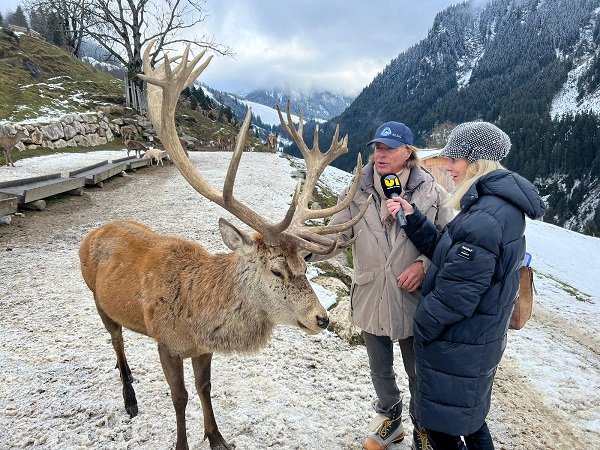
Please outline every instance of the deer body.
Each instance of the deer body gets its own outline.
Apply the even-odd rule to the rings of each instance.
[[[124,144],[128,140],[134,140],[137,136],[138,132],[136,127],[132,125],[121,126],[120,131]]]
[[[124,143],[127,149],[127,157],[132,150],[138,159],[141,155],[141,151],[147,152],[148,148],[143,142],[131,139],[125,139]]]
[[[11,157],[11,151],[24,137],[28,137],[28,135],[22,131],[18,131],[14,136],[0,136],[0,146],[3,151],[6,165],[14,167],[14,164]]]
[[[164,166],[164,164],[162,160],[161,150],[157,148],[151,147],[146,149],[146,151],[143,156],[142,159],[150,159],[150,165],[152,165],[152,160],[156,160],[157,167],[159,163]]]
[[[301,327],[310,333],[319,332],[326,321],[327,313],[318,301],[305,275],[306,265],[292,246],[276,254],[255,235],[246,245],[245,251],[257,252],[249,257],[239,253],[211,254],[198,243],[176,237],[160,235],[141,223],[123,221],[109,223],[91,232],[80,246],[80,258],[84,280],[93,293],[98,309],[123,327],[154,338],[173,354],[185,358],[213,352],[254,352],[265,346],[276,322]],[[285,258],[294,263],[284,265],[270,261],[274,258]],[[272,266],[281,273],[283,278],[276,277],[271,271]]]
[[[312,335],[327,327],[327,313],[318,300],[306,276],[306,264],[299,250],[327,255],[339,247],[352,245],[353,239],[341,245],[338,235],[358,222],[365,213],[369,201],[355,218],[343,224],[306,227],[305,222],[311,219],[327,217],[348,206],[358,189],[362,165],[358,155],[355,179],[345,199],[332,208],[311,210],[308,205],[319,176],[330,161],[347,151],[347,137],[339,141],[337,128],[330,149],[323,153],[318,147],[318,125],[315,132],[313,149],[309,149],[303,141],[301,114],[299,128],[295,128],[288,105],[286,123],[279,109],[280,120],[285,130],[297,143],[306,161],[307,172],[303,187],[299,182],[285,217],[279,223],[272,223],[234,198],[233,186],[252,116],[250,107],[239,133],[222,190],[218,190],[208,182],[186,156],[175,127],[174,114],[181,91],[198,77],[211,59],[196,67],[203,53],[189,61],[187,48],[178,67],[173,70],[168,55],[157,69],[151,68],[150,57],[151,43],[144,51],[145,74],[137,75],[148,83],[148,106],[153,125],[169,156],[181,174],[198,193],[230,212],[256,232],[249,234],[238,229],[224,219],[218,220],[223,243],[233,252],[224,254],[211,254],[198,243],[155,233],[143,224],[127,221],[109,223],[91,232],[82,242],[79,253],[83,278],[93,294],[100,317],[110,335],[122,381],[125,408],[132,418],[138,411],[131,372],[125,356],[122,332],[123,326],[157,340],[161,364],[170,389],[177,422],[177,450],[187,449],[185,409],[189,397],[184,383],[183,359],[191,357],[196,389],[202,404],[205,434],[213,450],[232,449],[219,432],[210,401],[212,353],[253,352],[265,346],[276,323],[295,326]],[[151,148],[143,157],[150,157]]]

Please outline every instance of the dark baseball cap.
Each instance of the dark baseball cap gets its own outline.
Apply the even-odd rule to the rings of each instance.
[[[393,121],[389,121],[379,126],[376,131],[374,139],[367,144],[367,147],[374,143],[381,143],[393,148],[400,147],[407,144],[412,146],[413,142],[413,134],[409,127],[402,123]]]

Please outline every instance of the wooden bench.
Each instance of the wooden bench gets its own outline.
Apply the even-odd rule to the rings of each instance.
[[[130,170],[134,171],[138,168],[145,167],[149,165],[149,159],[143,159],[132,156],[128,156],[123,158],[112,160],[112,163],[118,164],[119,163],[126,163],[126,170]]]
[[[25,205],[55,195],[70,192],[81,194],[85,182],[81,179],[62,177],[60,173],[43,176],[16,180],[0,182],[0,192],[17,198],[19,206]]]
[[[18,197],[0,192],[0,217],[12,214],[18,211]]]
[[[127,163],[123,162],[115,163],[110,163],[106,160],[99,163],[70,172],[69,171],[69,176],[73,178],[79,178],[83,179],[86,186],[95,186],[102,187],[105,180],[121,173],[126,170]]]

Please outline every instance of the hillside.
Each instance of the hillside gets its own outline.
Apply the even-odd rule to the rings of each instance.
[[[105,103],[123,103],[123,82],[74,58],[61,49],[35,37],[22,34],[17,39],[3,31],[0,35],[0,113],[0,121],[20,122],[45,116],[56,117],[62,114],[87,111]]]
[[[376,127],[386,120],[400,120],[409,125],[415,134],[417,146],[422,146],[437,124],[481,120],[493,121],[511,136],[513,148],[504,163],[535,182],[547,199],[550,207],[544,220],[593,235],[600,235],[600,88],[600,19],[600,0],[494,0],[487,2],[471,1],[455,5],[438,14],[426,38],[397,57],[372,81],[343,113],[322,127],[325,142],[329,141],[335,125],[339,123],[342,133],[349,135],[350,154],[334,162],[335,166],[349,171],[354,168],[357,152],[368,153],[363,144],[370,140]],[[313,131],[309,125],[304,133],[311,135]]]
[[[0,36],[0,122],[24,123],[33,122],[43,123],[55,121],[65,114],[80,112],[89,112],[100,108],[104,109],[112,120],[128,119],[133,121],[137,112],[125,108],[123,81],[115,78],[109,74],[96,68],[92,65],[85,62],[71,56],[63,50],[40,39],[22,34],[16,37],[3,31]],[[238,128],[228,123],[209,118],[201,109],[191,110],[188,102],[182,102],[177,112],[176,120],[182,132],[195,140],[195,149],[211,147],[217,142],[227,142],[230,146],[239,132]],[[13,160],[54,152],[53,150],[37,149],[33,151],[13,152]],[[266,147],[260,139],[251,135],[247,138],[256,151],[265,151]],[[108,148],[123,144],[119,139],[109,143]]]

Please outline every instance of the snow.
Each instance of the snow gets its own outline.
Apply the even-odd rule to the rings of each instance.
[[[0,227],[0,318],[0,351],[2,383],[0,387],[0,440],[5,448],[65,449],[84,448],[113,449],[171,449],[175,440],[175,418],[153,340],[128,331],[124,333],[126,350],[134,377],[141,414],[130,420],[123,408],[120,383],[110,342],[79,271],[77,248],[88,231],[112,219],[139,220],[162,232],[201,241],[210,251],[225,251],[215,224],[220,216],[239,223],[222,209],[201,198],[187,185],[171,164],[163,168],[146,168],[106,183],[104,189],[87,189],[82,197],[63,196],[49,201],[47,210],[16,216],[11,225]],[[489,423],[498,449],[595,448],[600,440],[600,276],[600,240],[538,221],[527,221],[527,249],[533,256],[536,292],[533,317],[522,331],[509,331],[507,350],[497,375]],[[214,355],[212,384],[213,404],[222,435],[239,449],[360,449],[372,412],[370,404],[374,397],[364,347],[352,347],[330,332],[308,337],[297,329],[279,327],[269,345],[257,355],[232,356]],[[282,219],[295,186],[289,160],[278,155],[248,152],[242,156],[235,195],[258,212],[274,220]],[[0,181],[71,171],[97,162],[126,156],[124,151],[56,154],[17,161],[15,168],[0,167]],[[190,398],[187,410],[190,449],[209,449],[208,443],[202,440],[202,410],[193,387],[190,364],[186,360],[185,369]],[[219,187],[228,164],[229,152],[190,152],[190,158],[212,184]],[[328,166],[320,180],[337,193],[349,182],[351,175]],[[314,284],[322,303],[329,305],[335,300],[335,294]],[[397,349],[396,370],[400,387],[406,391],[407,383]],[[410,449],[410,438],[389,450]],[[405,427],[410,430],[410,422],[404,413]]]
[[[251,108],[255,116],[259,116],[262,122],[267,125],[280,125],[279,117],[276,109],[254,102],[246,100],[240,100],[240,102]],[[298,116],[292,114],[291,116],[294,123],[298,123],[299,121]],[[283,111],[285,118],[285,111],[281,110]]]
[[[575,114],[585,112],[592,112],[597,113],[600,109],[600,89],[597,89],[578,100],[579,91],[578,86],[579,79],[588,72],[594,61],[594,57],[597,57],[600,52],[594,42],[593,33],[600,12],[600,8],[596,8],[589,23],[582,27],[580,34],[580,39],[572,52],[576,56],[578,47],[593,50],[584,51],[582,56],[574,58],[573,64],[573,68],[568,74],[566,82],[561,89],[555,96],[552,102],[550,112],[552,119],[556,120],[567,114]]]

